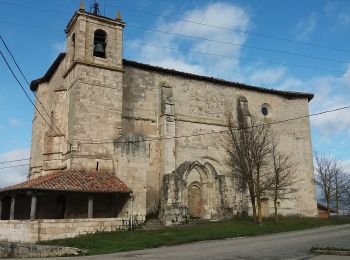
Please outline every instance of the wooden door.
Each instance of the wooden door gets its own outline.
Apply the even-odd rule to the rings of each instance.
[[[198,186],[194,185],[188,189],[188,200],[189,214],[191,218],[201,218],[202,214],[203,203],[202,202],[201,190]]]

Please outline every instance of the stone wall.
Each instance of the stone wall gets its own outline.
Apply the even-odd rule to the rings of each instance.
[[[271,122],[308,115],[308,97],[303,98],[289,97],[272,93],[230,86],[201,80],[178,76],[128,65],[124,67],[125,71],[123,79],[124,96],[123,101],[123,132],[134,131],[159,140],[150,142],[149,161],[158,159],[160,163],[148,165],[146,198],[152,195],[147,191],[152,188],[161,193],[163,176],[174,172],[182,163],[189,161],[210,160],[219,176],[225,176],[225,202],[234,215],[248,210],[244,203],[248,202],[245,195],[240,193],[236,188],[234,181],[229,175],[229,169],[224,165],[225,152],[220,142],[221,134],[200,135],[204,133],[217,132],[223,131],[226,123],[226,114],[231,112],[235,117],[238,97],[242,96],[246,98],[249,111],[256,119]],[[285,152],[292,153],[296,164],[296,177],[297,181],[293,188],[297,190],[289,200],[280,201],[281,214],[294,215],[317,216],[315,187],[313,181],[313,168],[310,126],[308,117],[279,124],[272,125],[272,129],[280,140],[280,149]],[[261,108],[264,104],[269,107],[269,115],[265,118],[261,112]],[[163,88],[171,89],[171,94],[164,99]],[[270,213],[271,204],[268,200],[266,214]],[[166,139],[174,136],[189,136],[184,138]],[[169,164],[174,161],[173,169],[169,170]],[[147,208],[151,208],[151,204],[147,204]],[[150,199],[145,200],[150,203]]]
[[[49,172],[57,168],[84,169],[92,170],[101,169],[116,171],[118,177],[134,191],[133,201],[127,204],[123,211],[128,214],[144,216],[156,212],[159,208],[164,175],[169,177],[185,162],[209,161],[216,178],[211,182],[197,181],[208,191],[203,193],[208,203],[203,206],[203,217],[219,218],[229,215],[235,215],[246,211],[247,199],[236,187],[235,181],[224,163],[225,153],[220,141],[221,135],[207,133],[223,131],[226,123],[226,114],[231,112],[235,116],[238,98],[243,96],[247,103],[247,108],[252,116],[258,119],[273,122],[308,115],[308,97],[295,97],[209,80],[183,76],[169,72],[122,63],[122,23],[79,14],[79,18],[73,19],[67,32],[67,55],[49,82],[40,85],[37,92],[49,112],[53,111],[52,119],[61,129],[72,144],[71,151],[64,143],[63,139],[51,133],[40,118],[36,114],[33,124],[31,175]],[[280,203],[284,213],[311,216],[317,216],[316,195],[313,180],[313,165],[309,118],[301,118],[297,120],[272,125],[272,129],[280,139],[280,150],[292,154],[297,165],[295,191],[291,198]],[[107,55],[106,59],[93,56],[93,42],[94,32],[98,29],[104,29],[108,36]],[[264,117],[261,112],[262,105],[269,108],[269,115]],[[186,191],[181,196],[185,205],[187,200]],[[219,211],[217,205],[224,205],[224,213]],[[173,196],[174,191],[169,190],[169,199]],[[72,44],[72,37],[75,32],[75,45]],[[187,136],[182,138],[173,138],[177,136]],[[269,209],[271,203],[265,202]],[[176,201],[167,201],[168,205]],[[181,179],[184,183],[189,180]]]
[[[120,230],[125,228],[126,219],[118,218],[102,218],[98,219],[78,219],[46,220],[36,220],[34,221],[24,220],[0,221],[0,240],[35,243],[39,241],[70,238],[86,234],[98,232],[107,232]]]
[[[0,242],[0,258],[23,258],[46,257],[54,257],[74,255],[79,255],[83,251],[77,248],[67,247],[52,246],[44,245],[37,245],[29,243],[7,242]]]

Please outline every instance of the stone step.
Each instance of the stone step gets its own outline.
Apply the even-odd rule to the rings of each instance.
[[[153,230],[160,229],[164,228],[164,226],[162,222],[158,219],[150,219],[146,220],[146,221],[144,225],[144,230]]]

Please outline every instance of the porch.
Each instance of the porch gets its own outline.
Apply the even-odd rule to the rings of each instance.
[[[121,180],[117,178],[114,172],[109,172],[99,171],[89,172],[83,170],[79,171],[61,171],[38,177],[0,190],[0,240],[29,242],[62,238],[71,237],[81,234],[89,233],[100,231],[112,231],[127,227],[129,215],[128,202],[132,192]]]

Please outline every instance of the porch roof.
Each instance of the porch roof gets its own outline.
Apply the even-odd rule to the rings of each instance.
[[[58,191],[81,192],[102,193],[130,193],[133,191],[128,188],[126,184],[116,177],[115,172],[103,171],[70,170],[58,171],[42,176],[17,184],[0,189],[0,193],[22,190]]]

